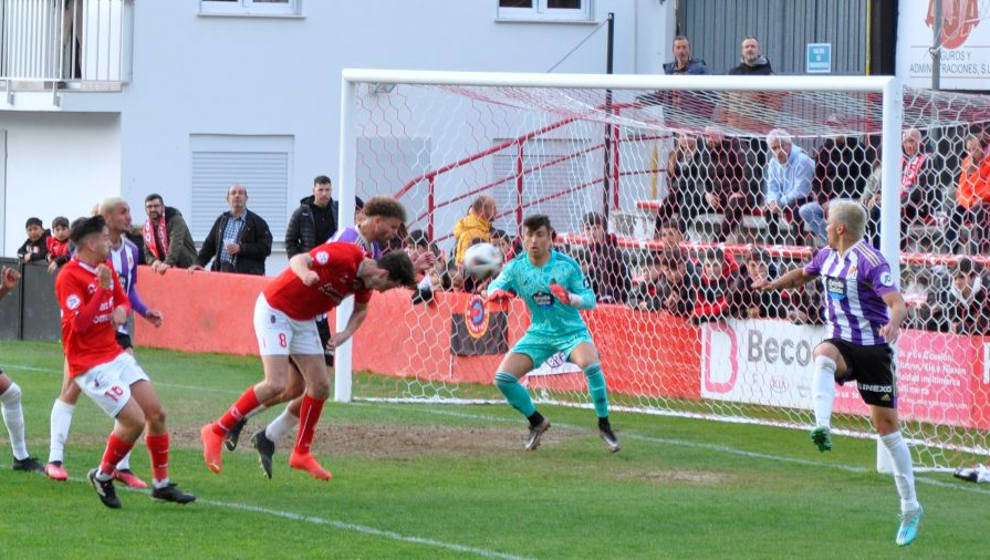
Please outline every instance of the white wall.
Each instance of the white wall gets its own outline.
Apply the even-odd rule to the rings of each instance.
[[[495,22],[497,0],[432,0],[428,3],[401,0],[377,0],[373,2],[342,2],[304,1],[302,19],[199,17],[197,1],[145,2],[135,6],[134,79],[122,95],[122,194],[137,205],[149,191],[162,191],[169,203],[188,213],[190,193],[189,134],[293,135],[294,139],[294,184],[287,195],[289,213],[312,188],[311,178],[319,174],[336,175],[339,109],[339,73],[344,67],[544,72],[594,29],[595,24]],[[673,0],[595,0],[594,21],[601,22],[609,10],[616,13],[615,72],[622,73],[657,71],[669,42],[667,24],[673,17]],[[559,72],[603,72],[605,68],[605,31],[604,27],[554,71]]]
[[[12,256],[25,239],[24,223],[28,217],[38,216],[48,228],[53,217],[63,215],[70,219],[89,214],[93,206],[103,198],[120,193],[120,153],[119,116],[111,114],[82,114],[15,112],[0,112],[0,129],[7,129],[6,205],[3,255]]]
[[[292,136],[294,148],[291,165],[294,180],[286,196],[288,213],[312,190],[311,178],[320,174],[336,177],[341,68],[349,67],[489,71],[545,72],[611,13],[616,12],[615,73],[656,73],[669,52],[675,1],[671,0],[592,0],[594,23],[532,23],[496,21],[497,0],[381,0],[354,2],[303,0],[303,18],[212,17],[199,15],[199,0],[171,0],[167,2],[136,2],[134,8],[132,81],[118,94],[64,92],[62,108],[69,111],[119,111],[121,117],[45,115],[32,126],[26,125],[40,113],[22,114],[15,129],[36,129],[35,135],[9,137],[8,191],[25,182],[45,182],[53,175],[74,179],[74,192],[58,202],[73,205],[72,197],[97,200],[116,188],[135,208],[135,221],[141,221],[144,195],[160,191],[168,203],[190,216],[191,193],[190,134],[207,134]],[[604,26],[554,71],[600,73],[605,71],[605,30]],[[51,131],[56,145],[72,153],[87,152],[84,165],[35,165],[52,154],[44,131]],[[7,219],[7,246],[22,237],[21,220]],[[107,142],[108,131],[119,123],[119,135]],[[17,116],[0,110],[0,124]]]

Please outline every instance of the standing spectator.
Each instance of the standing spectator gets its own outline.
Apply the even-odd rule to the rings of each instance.
[[[338,218],[338,202],[331,199],[332,184],[330,178],[322,174],[314,179],[313,194],[300,200],[300,205],[293,213],[288,224],[285,237],[286,254],[290,258],[301,253],[307,253],[315,247],[327,241],[337,232]],[[327,347],[331,334],[327,316],[323,314],[316,318],[316,325],[324,350],[324,359],[328,366],[333,366],[333,354]],[[357,213],[363,206],[363,201],[356,197]],[[236,430],[232,430],[235,438],[240,435],[240,426]],[[233,450],[228,443],[228,449]]]
[[[144,257],[146,264],[150,265],[153,271],[163,275],[170,267],[187,268],[196,263],[196,251],[194,242],[183,217],[177,209],[165,206],[160,194],[149,194],[145,200],[145,208],[148,218],[142,229],[142,236],[144,240]]]
[[[293,212],[287,227],[285,237],[286,254],[290,258],[300,253],[307,252],[316,246],[329,240],[337,231],[338,217],[338,203],[331,198],[331,181],[327,176],[321,175],[314,179],[313,194],[300,200],[300,206]]]
[[[686,233],[695,217],[709,210],[708,205],[704,198],[704,186],[701,179],[703,172],[703,160],[698,145],[698,139],[694,135],[686,133],[678,133],[675,148],[669,154],[666,171],[667,176],[668,192],[658,211],[657,222],[662,223],[676,218],[680,230]]]
[[[739,65],[728,70],[727,74],[732,75],[772,75],[773,71],[769,60],[761,54],[761,46],[757,37],[753,36],[747,36],[742,40],[741,47],[741,60]]]
[[[984,231],[990,218],[990,157],[987,153],[985,138],[977,135],[969,135],[966,140],[966,148],[968,155],[963,159],[956,194],[956,205],[951,216],[951,222],[946,232],[946,238],[949,248],[955,252],[966,252],[962,246],[957,246],[957,240],[963,225],[970,224],[970,236],[981,253],[990,252],[990,240]]]
[[[496,203],[493,197],[481,195],[474,200],[467,215],[459,220],[454,226],[453,235],[456,241],[455,264],[462,264],[465,250],[479,240],[483,242],[490,242],[493,226],[493,221],[497,213]]]
[[[59,267],[68,262],[71,255],[72,249],[71,243],[69,239],[69,222],[67,218],[62,216],[58,216],[52,220],[52,235],[47,238],[47,246],[49,266],[48,269],[51,274]]]
[[[738,140],[726,137],[718,126],[707,126],[704,132],[705,149],[702,153],[703,171],[701,176],[704,198],[710,208],[724,217],[717,235],[718,241],[723,242],[729,234],[738,231],[745,213],[750,211],[756,206],[757,196],[752,187],[753,182],[748,180],[744,166],[744,160]]]
[[[50,232],[44,229],[43,223],[38,217],[32,217],[27,220],[25,224],[27,239],[17,251],[18,258],[24,263],[37,262],[44,262],[47,258],[47,239]]]
[[[672,50],[674,57],[674,61],[662,64],[664,74],[669,75],[677,74],[704,75],[711,74],[704,60],[693,58],[690,42],[686,36],[682,35],[677,35],[673,41]]]
[[[589,242],[589,253],[587,277],[599,303],[615,303],[626,304],[632,285],[630,272],[614,234],[608,233],[604,215],[596,212],[588,212],[583,217],[584,232]]]
[[[247,209],[248,194],[245,187],[235,182],[229,189],[226,197],[230,210],[221,214],[214,223],[201,248],[194,269],[202,269],[212,260],[211,271],[216,271],[260,275],[265,275],[265,259],[271,254],[272,236],[267,222],[257,214]]]
[[[776,242],[782,242],[781,232],[782,222],[791,220],[798,214],[803,224],[804,230],[813,233],[820,244],[826,241],[824,212],[821,206],[815,199],[812,192],[812,181],[814,174],[814,162],[800,147],[793,145],[791,137],[784,129],[773,129],[767,136],[767,142],[772,156],[769,161],[765,175],[766,184],[765,201],[765,210],[770,232]]]

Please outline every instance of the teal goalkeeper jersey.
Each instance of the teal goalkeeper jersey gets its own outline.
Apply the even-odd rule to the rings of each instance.
[[[595,307],[596,295],[586,284],[584,276],[578,263],[570,257],[556,251],[551,251],[551,256],[547,263],[539,268],[530,262],[528,254],[524,252],[512,259],[488,288],[488,294],[499,289],[512,291],[524,300],[530,312],[531,326],[526,333],[552,337],[580,332],[587,332],[587,328],[577,308],[560,302],[554,297],[549,288],[550,283],[558,283],[570,292],[580,296],[583,303],[582,308],[589,309]]]

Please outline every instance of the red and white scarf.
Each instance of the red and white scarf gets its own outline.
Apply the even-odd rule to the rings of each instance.
[[[902,155],[902,180],[901,197],[906,198],[909,191],[916,186],[918,176],[926,159],[926,154],[919,152],[913,158],[909,159]]]
[[[165,217],[163,212],[153,225],[151,219],[147,220],[142,229],[142,233],[145,245],[158,260],[164,260],[168,252],[169,246],[169,242],[166,227]],[[155,238],[156,233],[160,242],[165,255],[158,255],[158,244]]]

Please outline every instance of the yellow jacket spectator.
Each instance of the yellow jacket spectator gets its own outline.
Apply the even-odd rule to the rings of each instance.
[[[472,204],[468,214],[456,223],[453,230],[453,234],[457,242],[456,244],[455,263],[461,264],[465,250],[478,241],[489,242],[493,228],[492,223],[497,212],[495,200],[489,196],[479,196]]]

